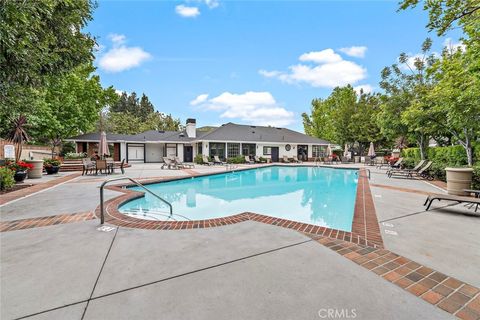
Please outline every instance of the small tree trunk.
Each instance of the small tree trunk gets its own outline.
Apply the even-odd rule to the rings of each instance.
[[[22,143],[18,143],[17,146],[15,154],[15,159],[16,157],[15,161],[17,162],[20,161],[21,156],[23,148],[23,144]]]
[[[465,139],[465,144],[463,144],[467,154],[467,161],[469,166],[472,166],[473,164],[473,152],[470,138],[469,133],[466,129],[464,129]]]
[[[421,160],[424,160],[426,157],[426,151],[425,140],[425,136],[424,134],[420,134],[419,138],[417,140],[417,144],[418,142],[420,152]]]

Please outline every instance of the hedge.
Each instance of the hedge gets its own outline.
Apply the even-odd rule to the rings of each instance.
[[[455,145],[457,146],[439,147],[428,148],[426,154],[426,159],[433,161],[431,172],[435,177],[437,179],[444,181],[446,180],[445,167],[458,167],[467,166],[467,158],[465,150],[461,145]],[[412,167],[421,160],[419,148],[408,148],[402,150],[402,156],[407,167]],[[480,146],[476,145],[473,152],[474,154],[474,169],[473,188],[480,189]]]

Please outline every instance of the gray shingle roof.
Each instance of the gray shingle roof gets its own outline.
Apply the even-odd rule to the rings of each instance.
[[[197,140],[220,141],[235,141],[258,142],[285,143],[329,144],[330,142],[303,134],[289,129],[272,127],[258,126],[240,125],[232,123],[228,123],[209,131],[196,130],[197,138],[189,138],[184,131],[180,132],[174,131],[160,131],[152,130],[134,135],[114,134],[107,134],[107,140],[111,142],[121,141],[134,142],[154,141],[177,142],[189,142]],[[99,141],[100,137],[99,132],[89,133],[70,138],[67,140],[82,141]]]
[[[216,141],[241,141],[262,142],[295,143],[329,144],[330,142],[303,134],[289,129],[272,127],[258,126],[240,125],[232,123],[227,123],[218,128],[211,131],[202,137],[203,140]]]

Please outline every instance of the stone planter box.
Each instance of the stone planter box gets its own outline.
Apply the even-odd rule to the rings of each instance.
[[[446,168],[447,190],[448,194],[455,195],[467,196],[469,194],[465,192],[464,193],[463,189],[471,189],[472,178],[473,174],[473,168]]]
[[[43,160],[26,160],[25,162],[33,165],[34,166],[33,168],[28,170],[28,178],[31,179],[41,178],[42,177],[43,167]]]

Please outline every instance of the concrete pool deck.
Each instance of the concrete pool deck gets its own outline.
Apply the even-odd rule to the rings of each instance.
[[[240,319],[251,318],[274,319],[322,319],[332,309],[345,314],[355,312],[357,319],[447,319],[455,317],[439,306],[435,306],[412,293],[388,281],[360,265],[352,248],[325,238],[316,240],[295,231],[252,221],[206,229],[164,231],[115,227],[109,232],[98,231],[98,219],[66,223],[59,220],[57,224],[14,231],[1,232],[1,268],[0,319],[12,319],[30,316],[34,319],[184,319]],[[425,198],[424,192],[441,192],[437,188],[422,181],[387,178],[383,170],[372,169],[370,184],[384,243],[386,249],[473,286],[457,286],[452,280],[441,287],[445,290],[451,289],[447,296],[459,300],[468,296],[468,306],[453,312],[458,317],[475,319],[476,311],[480,312],[480,297],[475,287],[480,287],[478,268],[480,264],[480,218],[464,215],[472,211],[458,205],[441,210],[439,204],[433,211],[425,212],[422,205]],[[98,186],[106,176],[84,176],[0,207],[0,219],[2,223],[62,214],[80,214],[94,211],[98,203]],[[158,165],[140,164],[126,170],[129,176],[141,179],[191,175],[187,170],[160,170]],[[219,166],[194,168],[196,172],[213,172],[225,170]],[[105,193],[108,200],[119,193],[110,190]]]

